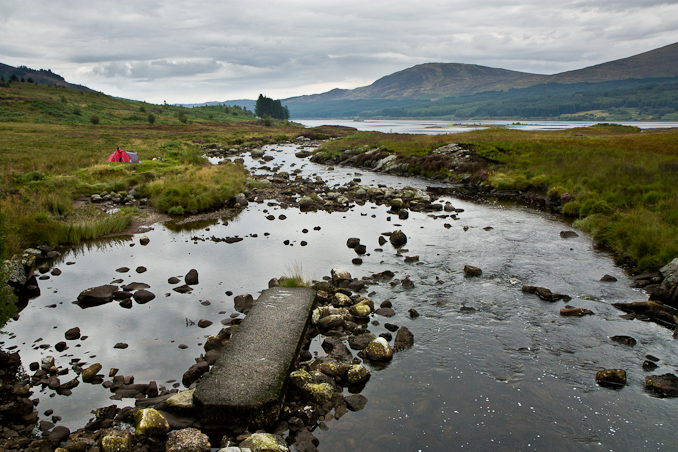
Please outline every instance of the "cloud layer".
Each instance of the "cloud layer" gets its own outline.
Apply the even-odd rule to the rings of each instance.
[[[461,1],[412,1],[296,0],[251,2],[242,0],[187,2],[173,0],[155,1],[61,1],[33,0],[29,2],[0,2],[0,63],[50,69],[74,83],[79,83],[111,95],[154,102],[185,103],[257,97],[259,93],[276,98],[323,92],[330,89],[363,86],[396,71],[427,62],[454,62],[478,64],[527,72],[552,74],[626,57],[676,42],[678,27],[678,5],[675,1],[637,0],[577,0],[556,6],[542,0],[508,1],[491,0]]]

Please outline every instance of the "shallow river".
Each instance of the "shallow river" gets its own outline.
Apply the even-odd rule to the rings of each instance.
[[[145,233],[151,243],[141,247],[138,236],[93,245],[65,255],[58,267],[64,272],[40,283],[42,295],[31,301],[18,322],[7,324],[3,347],[18,347],[25,367],[47,355],[56,356],[57,365],[68,369],[71,358],[102,363],[105,376],[112,367],[142,383],[154,380],[169,387],[176,382],[200,354],[205,337],[219,332],[220,321],[234,312],[232,294],[259,293],[272,277],[288,275],[300,266],[306,279],[320,279],[334,267],[346,268],[357,278],[386,270],[395,271],[397,280],[409,275],[415,289],[384,283],[367,287],[376,305],[390,299],[398,315],[369,328],[378,335],[386,322],[407,326],[414,334],[414,347],[396,354],[389,366],[371,367],[372,377],[362,393],[369,401],[365,409],[328,422],[328,431],[315,430],[322,451],[460,450],[558,450],[678,450],[678,438],[675,433],[676,400],[655,398],[645,391],[642,364],[647,353],[660,358],[658,373],[673,372],[678,363],[678,344],[668,330],[651,323],[624,320],[610,302],[646,301],[647,295],[630,288],[627,276],[607,254],[595,250],[588,236],[562,240],[560,232],[571,228],[549,215],[514,206],[482,205],[444,197],[463,210],[457,221],[413,212],[406,221],[369,202],[344,213],[305,213],[264,203],[251,205],[235,219],[224,219],[179,232],[159,224]],[[340,167],[333,171],[294,157],[295,145],[266,147],[266,152],[276,158],[266,166],[322,176],[332,186],[360,177],[363,184],[427,187],[426,181],[373,174]],[[88,410],[115,403],[101,385],[80,384],[69,397],[56,395],[49,389],[33,394],[40,399],[39,412],[52,409],[71,430],[83,426],[91,416]],[[118,280],[148,283],[157,298],[127,310],[114,303],[84,310],[72,303],[83,289]],[[571,319],[558,315],[565,302],[550,303],[520,291],[523,284],[542,286],[572,296],[569,305],[591,309],[596,315]],[[401,228],[409,238],[406,255],[419,255],[419,263],[406,264],[388,243],[378,252],[379,233]],[[618,391],[596,386],[595,372],[604,368],[626,368],[629,385]],[[198,269],[200,281],[191,294],[177,294],[167,280],[171,276],[182,277],[192,268]],[[346,247],[348,237],[359,237],[369,250],[361,266],[351,264],[356,252]],[[53,348],[73,326],[79,326],[86,339],[68,342],[70,348],[59,354]],[[633,348],[610,341],[610,335],[632,335],[639,343]],[[245,240],[232,244],[191,239],[236,236]],[[465,263],[483,269],[481,278],[464,278]],[[205,330],[195,326],[201,318],[215,322]],[[615,283],[598,282],[605,273],[619,278]],[[422,315],[412,320],[407,312],[413,307]],[[128,349],[113,349],[117,342],[129,343]],[[246,163],[257,169],[262,165],[247,158]],[[132,269],[126,273],[115,272],[122,266]],[[139,275],[135,270],[140,265],[148,269]],[[74,377],[72,370],[61,382]]]

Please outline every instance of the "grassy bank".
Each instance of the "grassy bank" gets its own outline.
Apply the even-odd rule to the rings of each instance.
[[[245,144],[261,145],[294,138],[303,131],[300,126],[284,122],[263,122],[239,107],[215,106],[190,109],[176,106],[150,104],[107,96],[101,93],[80,91],[23,83],[13,83],[8,87],[0,87],[0,258],[6,258],[29,246],[73,244],[125,229],[139,210],[125,207],[111,216],[94,207],[76,208],[73,201],[79,197],[106,192],[126,193],[134,187],[138,197],[147,197],[151,205],[164,212],[178,214],[216,209],[245,188],[246,170],[240,165],[205,166],[202,145],[217,144],[227,147]],[[106,157],[118,147],[140,154],[141,164],[106,163]]]
[[[360,133],[327,144],[322,151],[329,153],[338,153],[347,149],[367,150],[377,147],[408,157],[416,164],[409,168],[413,173],[450,178],[461,177],[443,165],[425,167],[421,160],[434,149],[449,143],[462,143],[475,150],[477,154],[492,160],[490,166],[470,175],[478,182],[500,190],[530,191],[547,195],[551,200],[562,203],[562,213],[576,218],[575,226],[591,233],[597,242],[611,250],[621,263],[636,271],[654,270],[678,256],[678,130],[649,130],[613,125],[600,125],[591,127],[549,132],[531,132],[494,128],[458,134],[432,136]]]

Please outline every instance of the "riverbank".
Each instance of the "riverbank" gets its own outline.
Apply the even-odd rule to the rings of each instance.
[[[601,124],[591,127],[550,132],[525,132],[496,128],[444,136],[402,135],[361,132],[323,145],[315,158],[320,161],[376,168],[381,160],[386,158],[378,169],[401,174],[417,175],[460,183],[465,193],[513,198],[556,210],[574,220],[574,225],[592,234],[598,243],[615,253],[618,262],[633,272],[655,271],[678,255],[678,172],[675,167],[675,160],[678,156],[678,129],[654,130],[641,130],[634,127]]]

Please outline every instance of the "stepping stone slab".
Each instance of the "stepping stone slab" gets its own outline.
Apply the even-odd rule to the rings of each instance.
[[[209,373],[205,374],[196,388],[194,399],[204,425],[245,425],[264,426],[275,422],[279,417],[292,364],[300,352],[311,318],[311,313],[315,306],[315,290],[308,288],[294,288],[275,287],[264,290],[241,324],[237,328]]]

